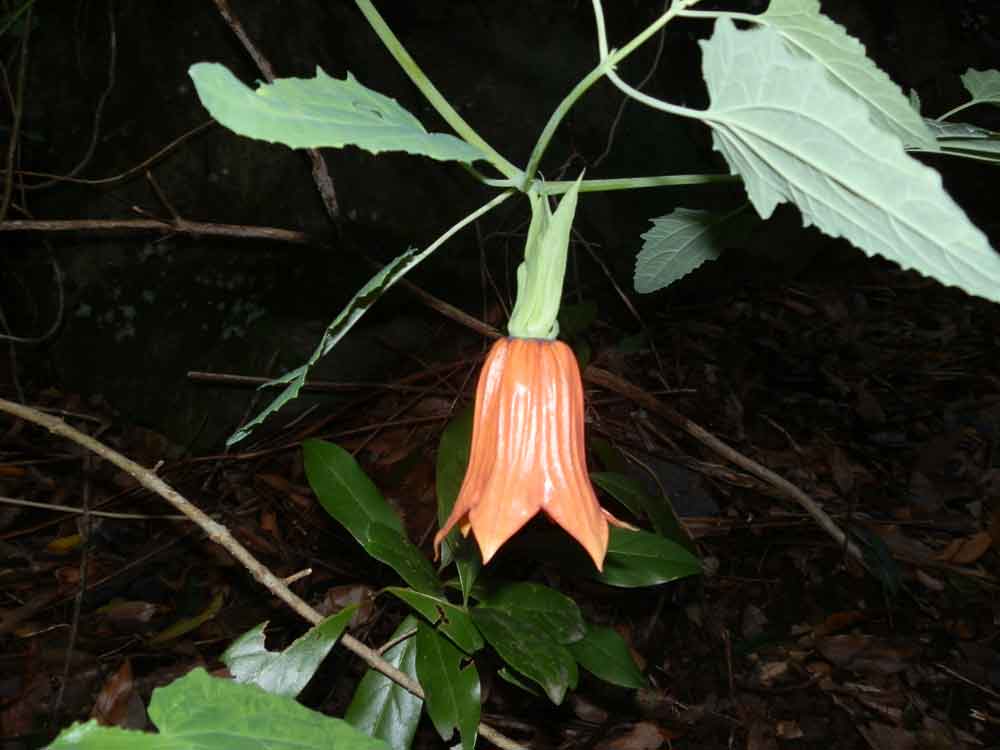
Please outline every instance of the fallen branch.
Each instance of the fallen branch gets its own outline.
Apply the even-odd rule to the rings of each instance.
[[[45,428],[54,434],[67,438],[113,464],[133,477],[140,485],[163,498],[200,527],[210,539],[221,546],[246,567],[256,580],[314,626],[323,620],[323,616],[291,590],[284,581],[276,576],[231,535],[225,526],[215,521],[151,471],[69,425],[59,418],[51,416],[32,408],[0,399],[0,410]],[[419,698],[424,699],[424,692],[420,684],[385,660],[374,650],[349,634],[344,632],[339,642],[366,663]],[[479,724],[479,735],[503,750],[527,750],[524,746],[485,724]]]

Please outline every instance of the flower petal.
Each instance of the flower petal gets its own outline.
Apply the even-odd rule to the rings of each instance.
[[[457,523],[465,534],[471,525],[485,563],[490,560],[500,547],[542,509],[585,548],[597,567],[601,570],[608,543],[608,521],[618,522],[600,507],[587,473],[584,434],[584,407],[582,383],[575,355],[565,343],[550,340],[507,338],[497,341],[489,353],[478,383],[469,466],[452,513],[434,540],[436,555],[441,541]]]

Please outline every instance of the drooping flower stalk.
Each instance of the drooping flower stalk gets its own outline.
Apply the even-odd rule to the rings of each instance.
[[[546,198],[536,192],[529,193],[533,213],[523,262],[518,270],[518,297],[509,325],[511,337],[498,340],[488,355],[478,382],[469,465],[455,505],[434,541],[436,554],[443,539],[457,525],[464,536],[473,531],[484,561],[488,563],[500,547],[541,510],[585,547],[598,569],[602,569],[609,538],[608,522],[624,525],[599,505],[586,468],[583,387],[575,354],[565,343],[555,340],[570,231],[579,183],[565,195],[554,215],[550,212]]]

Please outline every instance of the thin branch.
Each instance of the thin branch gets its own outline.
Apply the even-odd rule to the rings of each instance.
[[[0,504],[4,504],[25,507],[68,513],[79,514],[87,513],[91,516],[108,518],[120,520],[178,520],[185,521],[190,519],[183,515],[157,515],[126,513],[92,510],[87,510],[83,508],[58,504],[54,504],[0,496]]]
[[[216,125],[215,121],[210,119],[198,125],[179,136],[148,158],[123,172],[106,178],[89,179],[49,173],[20,170],[16,173],[21,177],[34,177],[46,179],[56,182],[68,182],[76,184],[95,185],[103,185],[124,180],[146,170],[150,166],[182,143],[211,126]],[[31,190],[39,185],[27,185],[26,189]]]
[[[16,377],[16,368],[13,364],[14,353],[13,344],[31,344],[35,345],[43,343],[53,337],[62,326],[65,310],[65,285],[61,269],[54,255],[49,247],[50,260],[53,270],[53,275],[56,283],[57,301],[57,310],[52,323],[47,331],[37,336],[19,336],[12,334],[1,305],[0,309],[0,326],[4,331],[0,336],[0,341],[11,343],[12,369]],[[47,249],[50,243],[45,242]],[[0,222],[1,227],[5,223]]]
[[[308,244],[312,241],[304,232],[274,228],[201,222],[180,218],[171,220],[147,219],[50,220],[16,220],[0,222],[0,232],[20,231],[45,232],[108,231],[156,231],[180,234],[221,236],[271,240],[295,244]]]
[[[56,232],[95,231],[161,231],[187,235],[239,237],[246,239],[261,239],[302,245],[321,246],[318,242],[304,232],[277,228],[200,222],[178,217],[170,220],[148,219],[71,220],[17,220],[0,222],[0,232],[11,231]],[[429,293],[407,279],[401,279],[398,283],[417,297],[428,307],[459,324],[489,338],[499,338],[503,334],[495,328]],[[375,268],[382,268],[377,262],[362,256],[366,263]]]
[[[328,214],[334,224],[339,226],[340,212],[335,190],[326,162],[317,147],[306,149],[312,164],[312,176]],[[273,68],[268,61],[252,42],[238,18],[232,13],[227,0],[215,0],[215,4],[222,16],[253,60],[262,74],[269,83],[273,82],[276,76]]]
[[[108,0],[109,52],[107,79],[107,84],[98,100],[94,113],[91,138],[86,151],[77,164],[64,176],[28,186],[24,189],[35,190],[49,187],[66,178],[73,178],[83,170],[93,157],[100,137],[100,128],[105,105],[115,85],[116,78],[115,74],[117,61],[117,38],[114,14],[114,0]]]
[[[9,208],[13,191],[14,169],[24,105],[24,98],[29,46],[32,24],[33,3],[27,10],[22,41],[17,86],[15,97],[14,108],[7,153],[7,172],[3,192],[2,202],[0,202],[0,224],[5,219]]]
[[[159,495],[199,526],[211,540],[223,547],[247,569],[256,580],[308,622],[315,625],[323,620],[323,616],[297,595],[233,537],[226,527],[214,520],[149,470],[59,419],[22,405],[0,399],[0,410],[42,427],[55,434],[68,439],[106,460],[131,476],[144,488]],[[426,696],[418,682],[383,659],[376,651],[349,634],[344,632],[339,642],[367,664],[422,700]],[[528,750],[524,746],[485,724],[479,724],[479,734],[503,750]]]
[[[794,500],[812,517],[814,521],[840,545],[863,567],[867,568],[862,552],[847,536],[826,512],[803,491],[781,476],[731,447],[700,426],[685,417],[644,390],[610,372],[590,365],[583,373],[584,379],[591,383],[623,395],[652,412],[661,416],[718,454],[781,491],[784,495]]]

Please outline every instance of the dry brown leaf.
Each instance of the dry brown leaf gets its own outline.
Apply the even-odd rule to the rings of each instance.
[[[817,637],[824,637],[844,630],[866,619],[865,613],[856,610],[833,613],[827,617],[825,621],[814,629],[814,632]]]
[[[953,540],[941,551],[934,555],[933,559],[959,565],[973,564],[989,550],[993,542],[992,536],[988,532],[982,531],[969,537]]]
[[[358,609],[352,617],[350,627],[356,628],[369,622],[374,615],[374,605],[376,593],[371,587],[361,584],[351,584],[332,587],[328,589],[317,609],[324,617],[334,614],[351,605],[357,605]]]
[[[107,726],[125,726],[128,715],[129,700],[134,693],[134,684],[130,660],[126,659],[115,673],[108,677],[97,695],[91,717],[97,720],[101,724]]]
[[[901,672],[909,665],[915,654],[913,646],[906,644],[897,644],[885,639],[870,636],[848,635],[837,635],[816,639],[816,649],[827,659],[837,666],[856,672],[886,675]]]
[[[625,732],[607,741],[597,745],[598,750],[656,750],[664,745],[668,741],[675,738],[676,734],[652,722],[642,721],[633,725]]]

